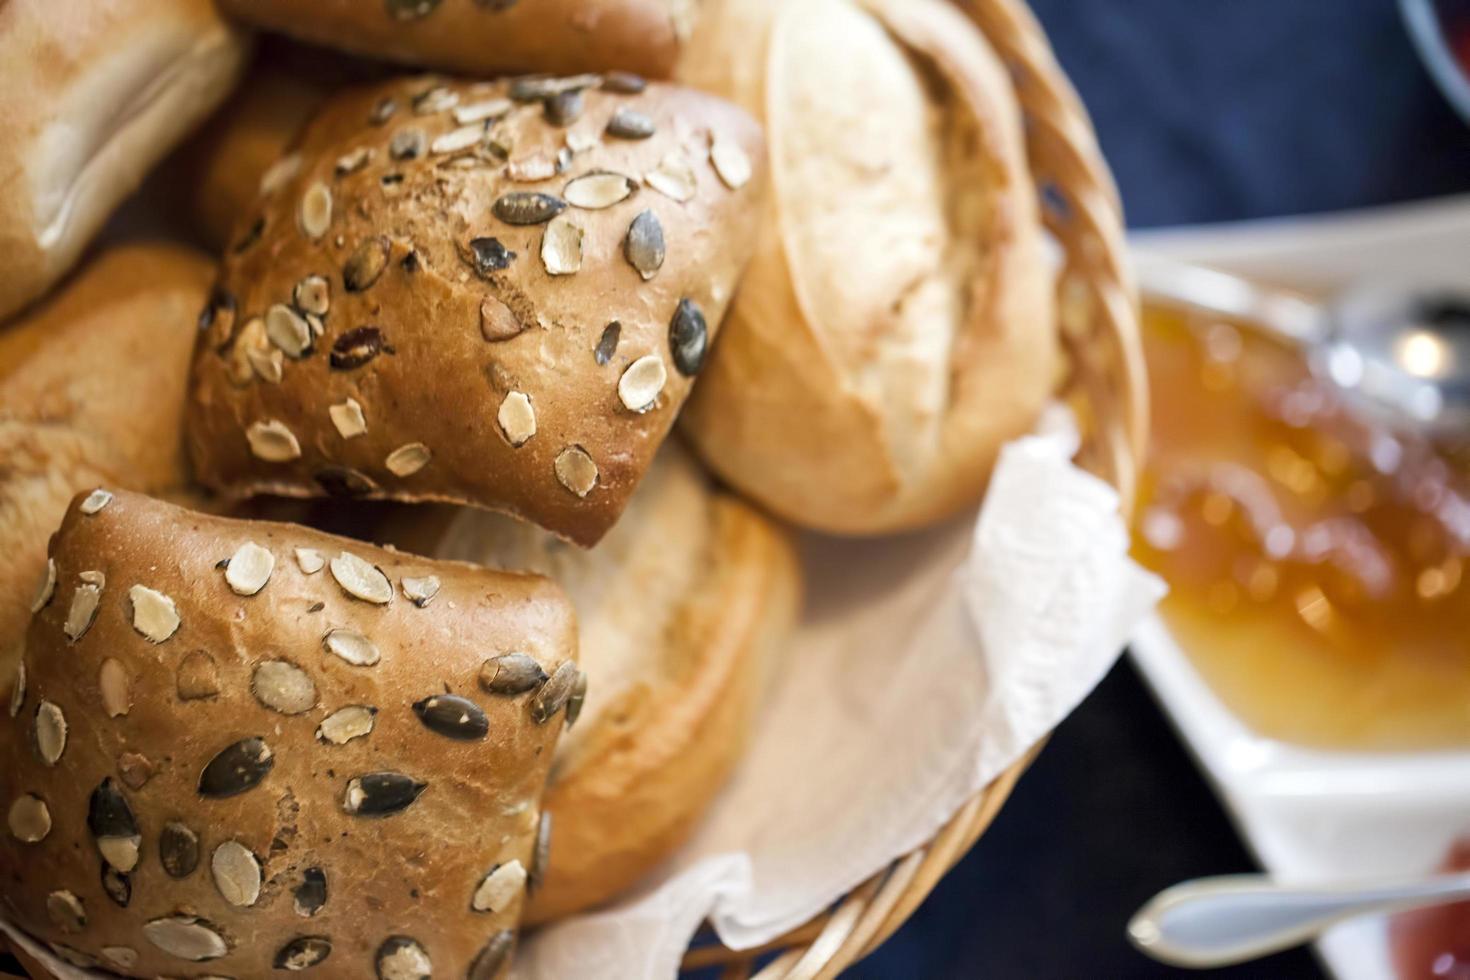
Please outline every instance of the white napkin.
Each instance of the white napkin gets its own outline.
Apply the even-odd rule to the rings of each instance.
[[[568,977],[672,978],[694,932],[707,917],[730,947],[750,949],[817,915],[850,888],[929,839],[970,798],[1051,731],[1103,677],[1130,633],[1163,594],[1163,584],[1127,559],[1127,535],[1112,488],[1069,463],[1076,439],[1063,430],[1021,439],[1004,449],[980,514],[919,534],[866,542],[809,537],[802,548],[810,593],[802,622],[758,725],[749,753],[692,842],[640,893],[604,911],[568,920],[534,934],[521,947],[515,969],[516,980],[563,980]],[[82,980],[86,973],[54,963],[62,980]]]

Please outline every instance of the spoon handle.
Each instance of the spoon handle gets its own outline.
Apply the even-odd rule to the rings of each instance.
[[[1470,899],[1470,874],[1431,877],[1365,887],[1355,886],[1290,887],[1277,884],[1264,875],[1221,876],[1185,882],[1160,892],[1135,915],[1127,929],[1134,946],[1157,960],[1183,967],[1216,967],[1242,962],[1307,942],[1335,923],[1363,914],[1389,912]]]

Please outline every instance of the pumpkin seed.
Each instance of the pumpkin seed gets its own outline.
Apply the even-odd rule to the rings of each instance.
[[[650,354],[637,359],[625,370],[618,383],[618,391],[621,402],[630,411],[641,413],[653,408],[657,398],[667,381],[667,372],[662,358],[657,355]]]
[[[356,172],[364,168],[370,160],[373,154],[373,148],[365,146],[361,146],[339,157],[334,166],[334,175],[340,178]]]
[[[112,493],[104,489],[98,488],[89,493],[79,506],[79,510],[85,515],[91,516],[96,514],[108,505],[115,497]]]
[[[105,711],[109,717],[115,718],[127,715],[131,706],[130,682],[126,669],[121,662],[114,658],[106,658],[99,668],[98,685],[102,703]]]
[[[293,939],[278,950],[272,963],[275,969],[295,972],[309,969],[326,960],[333,950],[329,936],[301,936]]]
[[[137,865],[141,838],[137,822],[129,803],[111,778],[107,777],[94,789],[89,798],[87,817],[88,829],[101,856],[111,866],[124,873],[131,872]]]
[[[512,390],[504,397],[497,414],[497,421],[505,436],[513,447],[519,447],[536,434],[536,416],[529,397],[522,392]]]
[[[330,356],[330,364],[335,370],[351,370],[365,365],[385,350],[392,351],[385,343],[381,330],[377,326],[363,325],[352,329],[341,335],[334,344]]]
[[[563,449],[556,459],[554,465],[555,474],[562,485],[579,497],[585,498],[596,485],[598,477],[598,469],[591,457],[582,447],[573,445]]]
[[[216,887],[227,902],[238,907],[249,907],[254,905],[259,898],[262,880],[262,873],[259,861],[251,851],[238,842],[231,840],[220,844],[213,853],[211,860],[211,870]]]
[[[168,640],[177,630],[181,623],[174,601],[163,593],[136,583],[129,589],[129,597],[132,609],[132,625],[136,631],[155,644]]]
[[[547,121],[554,126],[563,127],[569,126],[582,115],[585,103],[581,91],[574,89],[560,92],[546,99],[544,103],[544,114]]]
[[[381,98],[375,105],[369,116],[369,121],[374,125],[381,125],[394,115],[397,109],[397,101],[390,96]]]
[[[225,579],[232,591],[241,596],[254,596],[268,583],[274,569],[275,559],[271,552],[252,541],[247,541],[239,547],[228,561],[225,571]]]
[[[500,975],[503,968],[508,961],[514,945],[514,931],[506,929],[499,931],[492,935],[473,960],[467,974],[466,980],[493,980]]]
[[[674,365],[681,375],[691,377],[699,373],[703,365],[707,351],[708,335],[706,320],[698,305],[688,298],[680,299],[669,329],[669,342]]]
[[[647,88],[647,82],[643,77],[631,72],[614,70],[605,73],[602,78],[601,88],[605,91],[621,94],[640,94]]]
[[[343,402],[329,406],[329,414],[335,428],[344,439],[356,438],[367,432],[365,417],[361,405],[356,399],[349,397]]]
[[[499,119],[509,113],[513,108],[513,103],[507,98],[494,98],[478,102],[456,106],[452,114],[457,125],[465,125]]]
[[[438,577],[433,575],[419,577],[403,577],[400,584],[404,594],[417,608],[425,608],[437,594],[441,587],[441,583]]]
[[[218,799],[236,796],[257,786],[272,770],[274,763],[273,752],[260,737],[250,737],[238,741],[221,750],[202,770],[198,784],[198,792],[202,797]]]
[[[370,603],[382,605],[391,602],[393,591],[391,584],[382,571],[367,561],[347,551],[341,551],[329,564],[330,573],[346,593],[354,597]]]
[[[335,628],[325,634],[323,642],[327,651],[356,666],[372,666],[380,661],[380,653],[375,644],[361,633],[346,628]]]
[[[482,124],[469,124],[446,132],[438,136],[431,142],[430,149],[431,153],[438,155],[454,153],[468,149],[478,143],[484,134],[484,128]]]
[[[315,574],[325,567],[325,559],[319,550],[299,547],[294,549],[295,559],[302,572],[307,575]]]
[[[345,744],[353,739],[366,736],[372,732],[375,722],[376,708],[363,705],[350,705],[337,710],[323,719],[316,732],[316,737],[321,741],[336,745]]]
[[[514,338],[524,331],[524,325],[508,306],[494,296],[487,296],[482,301],[480,311],[481,334],[488,342],[501,342]]]
[[[639,273],[643,280],[651,280],[657,273],[665,260],[665,240],[661,223],[652,210],[644,210],[637,215],[631,223],[624,241],[624,254],[626,259]]]
[[[642,140],[653,136],[656,131],[656,125],[650,117],[643,113],[624,107],[616,110],[606,127],[607,134],[614,137],[631,140]]]
[[[505,696],[515,696],[533,689],[546,681],[549,676],[535,659],[525,653],[513,652],[487,660],[482,664],[479,674],[479,684],[489,693]]]
[[[511,192],[503,195],[495,201],[492,210],[496,217],[507,224],[516,225],[532,225],[545,223],[566,209],[567,203],[561,199],[548,194],[536,192]]]
[[[396,20],[403,21],[417,20],[430,15],[438,6],[441,0],[385,0],[387,11],[390,16]]]
[[[8,826],[11,834],[15,839],[28,844],[38,843],[45,839],[51,830],[52,822],[48,806],[42,798],[34,794],[28,793],[18,797],[11,805],[8,812]]]
[[[393,451],[385,458],[385,467],[396,476],[405,478],[416,473],[429,463],[433,455],[426,445],[420,442],[404,444]]]
[[[102,955],[117,967],[126,970],[132,969],[136,965],[138,953],[133,948],[122,946],[104,946],[101,950]]]
[[[508,909],[525,887],[527,876],[526,870],[519,860],[513,860],[507,863],[496,865],[483,879],[473,895],[471,904],[473,911],[497,914]]]
[[[103,890],[112,901],[120,907],[127,908],[130,904],[132,893],[131,879],[129,875],[119,871],[108,865],[103,865],[101,872],[101,882]]]
[[[228,944],[211,923],[193,916],[185,915],[176,915],[152,920],[143,925],[143,933],[152,945],[164,952],[181,959],[198,962],[220,958],[229,952]]]
[[[294,664],[281,660],[270,660],[260,664],[253,670],[251,689],[255,697],[263,706],[286,715],[296,715],[309,710],[316,705],[317,693],[315,685],[307,673]]]
[[[31,603],[30,612],[34,615],[49,604],[54,594],[57,575],[56,565],[53,558],[48,557],[45,570]]]
[[[275,304],[269,309],[265,318],[267,336],[274,345],[286,355],[298,360],[310,351],[312,338],[310,327],[304,318],[289,307],[283,304]]]
[[[378,980],[429,980],[432,976],[432,964],[427,951],[417,942],[408,936],[391,936],[377,950],[375,961]]]
[[[37,707],[34,726],[35,745],[42,760],[47,766],[53,766],[59,761],[66,747],[68,732],[68,724],[61,708],[50,701],[42,700]]]
[[[311,240],[320,239],[326,232],[331,222],[333,205],[331,192],[325,183],[319,181],[312,184],[303,195],[298,216],[301,229]]]
[[[389,156],[396,160],[412,160],[422,156],[425,142],[424,131],[416,127],[407,127],[397,131],[390,140],[389,147]]]
[[[710,150],[711,163],[722,181],[732,190],[738,190],[751,180],[752,166],[748,156],[740,145],[733,140],[717,135],[712,138]]]
[[[299,916],[308,918],[313,916],[323,908],[327,900],[327,881],[324,871],[317,867],[308,867],[303,872],[302,881],[293,892],[293,905],[295,913]]]
[[[344,287],[349,293],[363,292],[375,283],[387,264],[390,252],[390,244],[386,236],[379,235],[364,239],[357,246],[344,265],[343,274]]]
[[[535,724],[544,724],[566,705],[575,688],[579,672],[575,664],[570,661],[563,661],[531,700],[530,705],[530,715]]]
[[[190,876],[197,867],[200,853],[200,842],[197,834],[187,826],[178,822],[170,822],[163,827],[159,839],[159,859],[164,870],[171,878],[180,879]]]
[[[570,730],[579,718],[586,698],[588,683],[586,671],[579,671],[575,684],[566,706],[566,726]]]
[[[528,891],[534,891],[540,884],[549,866],[549,862],[553,824],[553,814],[549,811],[543,810],[539,817],[527,883]]]
[[[554,276],[575,274],[582,268],[584,230],[567,215],[561,215],[551,221],[544,232],[541,249],[541,257],[547,273]]]
[[[463,741],[474,741],[483,739],[488,733],[489,723],[485,714],[472,700],[452,694],[430,696],[414,703],[412,707],[425,727],[436,733],[452,739]]]
[[[58,890],[50,893],[46,901],[47,912],[52,925],[66,933],[79,933],[87,926],[87,917],[83,901],[69,890]]]
[[[20,661],[16,666],[15,676],[11,691],[9,706],[9,714],[12,719],[18,716],[24,704],[26,695],[26,670],[24,662]]]
[[[181,700],[187,701],[209,699],[217,696],[220,690],[217,664],[211,655],[203,651],[193,651],[181,661],[177,671],[176,682],[177,693]]]
[[[80,583],[74,593],[63,628],[65,635],[74,642],[80,639],[92,625],[99,607],[101,594],[105,584],[105,578],[101,572],[89,571],[79,574]]]
[[[330,305],[330,282],[322,275],[308,275],[297,282],[293,289],[293,303],[302,313],[323,316],[328,312]]]
[[[645,174],[644,181],[656,191],[680,203],[685,203],[693,199],[697,191],[697,178],[693,167],[680,150],[673,150],[664,156],[656,168]]]
[[[469,245],[476,272],[483,277],[490,273],[505,270],[516,259],[517,253],[506,248],[496,237],[478,237],[470,240]]]
[[[381,817],[401,812],[413,803],[428,785],[402,773],[389,771],[379,771],[354,777],[349,780],[343,800],[343,810],[350,815],[368,817]]]
[[[253,454],[258,458],[268,462],[286,462],[301,457],[300,445],[296,437],[286,425],[278,420],[271,419],[253,423],[246,431],[247,440]]]
[[[625,175],[604,171],[595,171],[574,179],[566,185],[563,192],[566,202],[578,208],[589,210],[605,209],[625,200],[637,190],[637,184]]]
[[[448,110],[459,103],[459,95],[454,90],[446,86],[438,85],[425,90],[413,98],[411,104],[416,115],[429,115]]]
[[[597,364],[602,365],[608,364],[616,352],[620,338],[621,326],[619,321],[612,321],[604,329],[594,350],[594,358]]]

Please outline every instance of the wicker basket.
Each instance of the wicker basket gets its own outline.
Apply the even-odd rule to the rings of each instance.
[[[1029,162],[1044,206],[1046,224],[1064,251],[1059,308],[1070,368],[1062,392],[1076,410],[1083,431],[1082,464],[1118,488],[1125,510],[1130,507],[1147,432],[1147,388],[1140,342],[1136,290],[1128,265],[1120,202],[1086,112],[1056,60],[1043,31],[1022,0],[953,0],[976,22],[1009,69],[1025,119]],[[826,980],[868,955],[894,933],[992,822],[1039,746],[965,804],[927,845],[900,858],[855,889],[822,916],[758,949],[735,952],[720,945],[695,945],[683,959],[685,970],[724,965],[724,980]],[[754,964],[774,951],[779,954],[756,973]]]

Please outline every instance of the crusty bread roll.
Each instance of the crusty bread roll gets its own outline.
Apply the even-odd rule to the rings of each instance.
[[[724,338],[683,418],[700,455],[728,482],[798,524],[839,534],[894,532],[936,521],[978,500],[1000,444],[1028,430],[1055,384],[1058,361],[1050,281],[1036,196],[1025,160],[1021,122],[1007,73],[972,23],[953,5],[937,0],[710,0],[681,68],[681,80],[729,98],[766,123],[773,189],[764,212],[761,241],[731,313]]]
[[[100,254],[55,295],[0,332],[0,552],[7,556],[0,564],[0,679],[12,676],[36,584],[45,565],[46,544],[74,494],[101,485],[158,493],[178,490],[188,481],[182,436],[184,397],[199,312],[205,305],[214,268],[202,255],[179,246],[155,244],[119,247]]]
[[[658,85],[630,94],[620,78],[598,89],[595,76],[569,80],[521,79],[487,84],[406,79],[338,96],[309,126],[298,149],[299,167],[242,224],[223,266],[221,285],[233,308],[219,310],[196,355],[188,437],[198,477],[228,494],[347,495],[467,503],[511,512],[582,544],[593,544],[616,519],[691,388],[753,243],[764,152],[758,129],[743,112],[697,92]]]
[[[242,21],[362,55],[482,76],[527,71],[566,73],[618,68],[660,78],[670,75],[681,43],[690,31],[699,0],[220,0],[221,8]]]
[[[526,920],[542,922],[598,905],[634,884],[683,842],[742,754],[767,673],[777,664],[800,602],[801,578],[793,547],[781,529],[732,495],[715,491],[690,455],[672,443],[663,448],[622,518],[597,547],[586,551],[568,546],[546,533],[495,514],[459,509],[447,520],[411,513],[396,522],[399,543],[431,550],[439,556],[546,574],[565,588],[578,612],[581,662],[592,684],[585,709],[558,749],[545,804],[555,841],[544,886],[532,894]]]
[[[0,842],[0,900],[6,917],[62,954],[131,977],[219,975],[261,977],[316,966],[317,976],[486,979],[504,975],[528,881],[544,867],[539,803],[558,733],[581,700],[574,615],[561,590],[544,579],[416,558],[289,525],[214,518],[121,491],[78,496],[55,538],[20,677],[7,681],[9,712],[0,719],[0,804],[7,816]]]
[[[0,6],[0,60],[5,76],[0,91],[0,117],[6,125],[0,142],[0,256],[0,319],[40,295],[64,274],[121,200],[136,188],[149,169],[230,91],[247,54],[243,35],[223,21],[210,0],[10,0]]]

